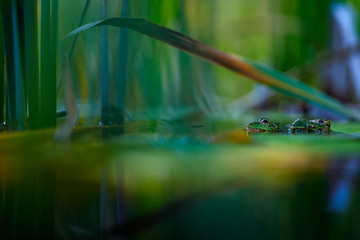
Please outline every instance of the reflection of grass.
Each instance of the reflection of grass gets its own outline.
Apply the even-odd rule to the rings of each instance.
[[[61,178],[79,181],[94,181],[99,180],[102,166],[108,163],[114,164],[114,170],[119,162],[126,172],[126,183],[133,189],[137,189],[136,185],[166,182],[170,180],[182,183],[189,182],[185,185],[200,184],[194,188],[216,185],[224,180],[240,178],[259,181],[264,178],[264,184],[274,171],[290,171],[299,167],[304,169],[316,167],[308,160],[313,158],[307,147],[316,143],[315,138],[311,141],[302,137],[290,136],[283,141],[275,136],[271,141],[266,141],[255,138],[254,144],[242,144],[230,142],[212,143],[208,141],[210,135],[202,135],[196,139],[182,136],[173,136],[154,134],[131,134],[109,140],[98,140],[102,135],[98,128],[91,131],[75,131],[73,143],[56,143],[51,140],[53,132],[49,130],[1,135],[0,140],[0,150],[2,154],[2,164],[12,171],[31,171],[38,168],[55,169],[60,173]],[[334,149],[339,143],[328,139],[327,144],[332,143]],[[33,142],[31,149],[23,147]],[[11,176],[11,172],[7,172],[5,176]],[[21,160],[27,157],[26,164]],[[16,149],[24,149],[24,151],[16,151]],[[151,188],[144,188],[151,192]]]
[[[108,139],[102,139],[102,129],[112,127],[90,128],[80,128],[74,131],[72,142],[62,143],[53,141],[53,130],[41,130],[0,134],[0,186],[7,186],[2,189],[3,197],[0,202],[0,219],[14,219],[11,214],[1,209],[13,209],[15,200],[25,198],[28,205],[21,203],[21,226],[43,224],[50,219],[56,219],[57,224],[71,224],[76,227],[81,227],[92,233],[96,233],[102,168],[109,168],[108,181],[108,208],[115,211],[112,203],[118,190],[119,173],[121,178],[129,221],[148,213],[179,202],[190,209],[197,204],[201,205],[209,199],[232,195],[236,192],[243,194],[234,199],[246,201],[252,199],[249,195],[257,196],[265,191],[279,197],[279,201],[287,201],[282,194],[292,194],[305,180],[312,186],[316,185],[310,178],[322,176],[327,169],[326,158],[338,154],[359,154],[359,142],[343,138],[336,138],[324,136],[286,135],[259,135],[252,138],[253,142],[244,144],[232,141],[210,142],[214,133],[195,134],[193,138],[188,135],[177,135],[168,128],[162,133],[153,131],[157,124],[150,121],[141,126],[134,122],[125,128],[132,131],[119,137]],[[245,207],[238,204],[230,208],[238,207],[241,214],[247,207],[268,206],[268,199],[255,198]],[[272,214],[282,214],[293,209],[282,206]],[[173,219],[174,213],[178,213],[178,209],[174,207],[169,210],[169,218]],[[22,216],[32,216],[33,211],[39,220],[35,221]],[[301,199],[313,198],[314,194],[304,194]],[[7,221],[4,226],[12,225],[12,221]],[[223,220],[225,224],[232,224],[230,220]],[[261,222],[252,213],[251,218]],[[50,229],[40,234],[52,233]],[[301,208],[312,207],[312,203]],[[62,230],[71,234],[73,230]],[[53,232],[60,233],[57,227]],[[55,201],[56,211],[52,208]],[[218,127],[218,129],[227,129],[227,127]],[[31,210],[23,211],[26,207]],[[13,191],[19,193],[14,196]],[[216,205],[216,209],[222,205]]]

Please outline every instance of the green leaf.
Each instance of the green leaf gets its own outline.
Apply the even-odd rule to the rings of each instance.
[[[128,50],[129,46],[128,35],[128,29],[121,29],[119,32],[117,64],[117,70],[115,82],[116,91],[114,105],[119,111],[119,115],[113,120],[120,124],[124,124],[125,112],[125,104],[126,88],[128,75],[127,70],[128,66],[127,61],[129,53]],[[130,10],[130,5],[129,0],[121,0],[121,17],[128,17]]]
[[[109,84],[109,79],[108,48],[108,38],[107,27],[102,28],[102,37],[101,42],[102,40],[101,51],[101,120],[102,124],[107,125],[111,122],[110,119],[109,106],[110,96],[109,89],[110,85]],[[106,18],[107,16],[107,1],[103,0],[102,9],[103,13],[103,17]]]
[[[56,125],[56,76],[57,34],[57,14],[58,4],[57,0],[41,0],[41,43],[40,50],[41,48],[40,61],[40,121],[42,127],[50,127]]]
[[[40,110],[39,82],[38,59],[39,61],[38,52],[38,42],[37,13],[37,9],[36,7],[37,1],[33,0],[23,0],[24,18],[24,39],[23,39],[25,47],[25,57],[24,61],[25,67],[25,73],[24,77],[26,82],[27,97],[28,107],[28,122],[29,128],[36,128],[40,127],[39,123]]]
[[[69,36],[77,34],[82,31],[87,30],[96,26],[104,26],[125,27],[141,33],[185,51],[200,57],[238,73],[268,86],[275,90],[288,96],[306,101],[320,106],[332,111],[349,117],[353,119],[360,120],[360,112],[348,108],[336,100],[317,90],[301,82],[296,81],[285,75],[277,71],[270,68],[239,57],[234,55],[223,52],[198,41],[188,37],[180,33],[153,23],[144,19],[122,18],[111,18],[106,20],[90,23],[79,27],[69,34]]]
[[[3,36],[3,32],[4,31],[0,30],[0,126],[5,120],[5,76],[5,63],[4,58],[5,54],[4,53]],[[0,15],[0,26],[4,26],[2,24],[2,19]],[[0,12],[1,14],[1,9]]]

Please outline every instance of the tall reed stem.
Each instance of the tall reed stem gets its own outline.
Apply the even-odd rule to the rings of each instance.
[[[56,125],[56,65],[57,33],[57,0],[41,0],[41,55],[40,80],[40,122],[43,127],[50,127]]]
[[[37,0],[23,0],[24,7],[24,30],[25,62],[24,60],[25,68],[25,75],[24,75],[26,83],[28,111],[28,125],[31,129],[40,127],[40,103],[39,88],[40,80],[39,82],[38,60],[39,60],[38,53],[38,43],[37,16]]]
[[[105,125],[108,125],[110,121],[109,116],[109,84],[108,51],[108,43],[107,28],[105,25],[102,29],[102,37],[101,58],[101,123]],[[102,14],[104,19],[108,18],[107,17],[107,0],[103,0],[103,10]]]

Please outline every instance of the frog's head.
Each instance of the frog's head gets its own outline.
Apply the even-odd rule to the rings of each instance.
[[[309,121],[312,122],[320,124],[330,128],[331,126],[331,122],[329,120],[325,119],[314,119]]]
[[[248,133],[263,132],[274,132],[275,130],[274,126],[271,124],[270,124],[268,120],[266,121],[260,121],[264,119],[261,119],[257,122],[253,122],[248,124],[246,128],[246,129]]]
[[[308,129],[308,122],[302,119],[298,119],[294,121],[290,126],[290,132],[295,133],[306,133]]]
[[[314,126],[317,128],[321,129],[321,131],[329,133],[330,132],[331,122],[329,120],[325,119],[314,119],[309,121],[309,125]]]
[[[270,131],[275,132],[280,132],[279,125],[280,127],[280,123],[271,121],[267,118],[260,118],[259,120],[259,124],[260,123]]]

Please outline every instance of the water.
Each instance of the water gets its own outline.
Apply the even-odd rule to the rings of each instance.
[[[206,123],[194,126],[161,121],[146,121],[126,124],[124,135],[110,136],[114,127],[81,128],[76,131],[70,142],[58,142],[53,140],[53,130],[43,130],[0,134],[0,221],[1,239],[99,239],[206,239],[320,239],[342,236],[351,239],[358,239],[358,189],[356,185],[359,162],[359,141],[353,139],[322,136],[258,135],[250,138],[240,132],[233,135],[228,129],[241,128],[245,125],[230,121]]]

